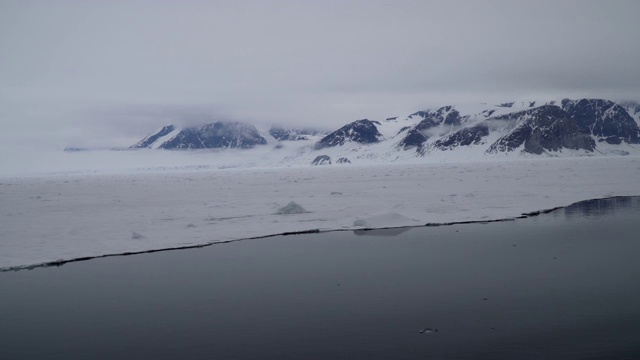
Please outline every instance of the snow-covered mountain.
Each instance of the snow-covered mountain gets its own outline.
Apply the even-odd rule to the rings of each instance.
[[[246,148],[251,148],[257,145],[262,145],[267,144],[266,140],[253,125],[239,122],[222,122],[220,121],[196,127],[189,127],[181,129],[177,129],[174,125],[165,126],[156,132],[146,137],[130,148],[188,149]]]
[[[544,105],[539,107],[496,117],[489,121],[503,121],[513,128],[491,145],[487,151],[489,153],[511,152],[520,149],[524,152],[538,155],[547,152],[557,152],[563,149],[584,150],[591,153],[595,147],[595,141],[587,134],[582,132],[575,120],[567,113],[555,105]]]
[[[378,142],[382,136],[375,125],[380,125],[380,122],[363,119],[352,122],[346,125],[322,138],[316,145],[316,149],[320,149],[328,147],[340,146],[346,143],[351,142],[362,144],[369,144]]]
[[[640,103],[633,101],[624,101],[619,103],[636,122],[640,127]]]
[[[161,145],[167,140],[173,137],[179,133],[175,131],[176,129],[174,125],[169,125],[163,127],[155,132],[147,136],[131,147],[132,148],[156,148]]]
[[[421,149],[428,140],[433,137],[437,137],[450,132],[454,129],[459,127],[470,119],[469,115],[462,116],[453,106],[446,106],[433,110],[418,111],[408,117],[411,118],[421,119],[419,123],[408,129],[408,130],[398,145],[404,150],[408,150],[414,148]]]
[[[347,164],[374,160],[387,161],[418,160],[422,158],[432,158],[440,160],[497,156],[579,156],[640,154],[640,104],[633,102],[618,103],[602,99],[559,99],[552,101],[517,101],[494,104],[481,104],[475,107],[450,105],[415,112],[405,117],[391,117],[380,121],[364,119],[351,122],[328,134],[315,130],[278,126],[274,126],[262,134],[252,125],[238,122],[217,122],[197,127],[179,129],[172,125],[165,126],[136,143],[132,148],[184,149],[250,148],[270,144],[269,161],[281,164]],[[256,161],[266,161],[264,156]]]
[[[591,153],[595,147],[595,142],[591,137],[581,131],[574,120],[567,113],[557,106],[553,105],[544,105],[542,106],[485,119],[471,126],[462,128],[436,140],[424,153],[436,150],[449,151],[457,148],[478,145],[486,147],[484,152],[488,154],[494,154],[520,151],[524,153],[540,155],[545,152],[557,152],[563,149],[583,150]]]
[[[637,124],[624,107],[607,100],[593,99],[588,99],[574,100],[564,99],[562,102],[562,109],[566,111],[576,122],[582,132],[591,135],[600,142],[604,141],[610,144],[619,144],[623,142],[631,144],[636,144],[640,143],[640,132]]]
[[[287,127],[280,125],[273,125],[269,130],[269,134],[275,139],[279,141],[292,141],[309,140],[310,137],[315,136],[321,136],[326,134],[323,131],[311,128],[301,128]]]

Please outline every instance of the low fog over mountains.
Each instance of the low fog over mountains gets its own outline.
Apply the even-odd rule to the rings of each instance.
[[[265,131],[260,131],[255,125],[240,122],[220,121],[193,127],[179,128],[173,125],[167,125],[131,146],[132,150],[141,148],[174,150],[197,149],[246,149],[264,146],[282,151],[283,161],[306,158],[308,163],[330,164],[332,155],[337,160],[332,163],[350,163],[354,160],[378,159],[392,161],[400,158],[423,157],[488,156],[506,154],[560,156],[578,156],[608,154],[625,155],[640,149],[640,104],[633,102],[618,103],[603,99],[565,99],[547,102],[527,101],[492,104],[481,104],[475,108],[451,105],[419,111],[404,117],[394,117],[381,120],[363,119],[349,123],[333,131],[321,131],[312,127],[300,129],[275,125]]]

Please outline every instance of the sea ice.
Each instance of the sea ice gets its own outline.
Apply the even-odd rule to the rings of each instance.
[[[78,175],[0,176],[0,268],[20,267],[59,260],[205,244],[314,229],[321,230],[376,228],[509,218],[534,211],[568,205],[582,200],[612,196],[640,195],[640,157],[631,155],[620,157],[550,158],[439,163],[332,166],[314,166],[234,168],[223,169],[195,167],[176,169]],[[283,194],[296,201],[281,208]],[[145,239],[133,239],[133,229]]]
[[[308,212],[300,205],[292,201],[285,206],[280,208],[279,207],[277,214],[300,214]]]

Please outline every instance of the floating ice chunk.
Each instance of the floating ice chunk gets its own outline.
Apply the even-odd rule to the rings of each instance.
[[[354,221],[353,226],[359,226],[366,227],[370,227],[370,226],[366,220],[360,219],[358,219]]]
[[[358,219],[354,221],[353,226],[359,226],[369,228],[396,227],[403,226],[412,226],[421,224],[418,221],[408,218],[400,214],[393,212],[389,212]]]
[[[300,205],[292,201],[285,206],[278,209],[277,214],[297,214],[306,213],[309,212]]]

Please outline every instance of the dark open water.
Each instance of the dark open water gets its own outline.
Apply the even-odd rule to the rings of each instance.
[[[640,198],[616,198],[586,202],[541,216],[498,223],[445,226],[371,232],[341,232],[280,237],[216,245],[205,248],[100,259],[26,271],[0,273],[0,359],[427,359],[640,359]]]

